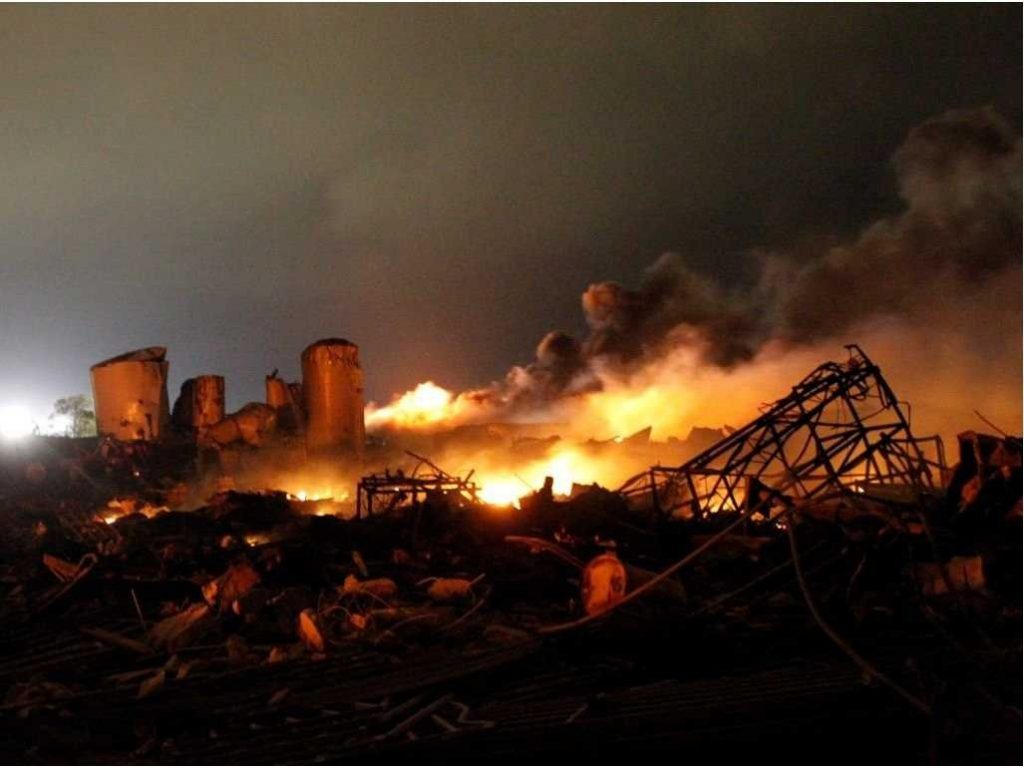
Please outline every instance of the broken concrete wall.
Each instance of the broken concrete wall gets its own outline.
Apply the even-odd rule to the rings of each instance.
[[[225,379],[217,375],[202,375],[187,380],[183,383],[172,412],[172,420],[178,428],[189,431],[200,431],[222,420],[225,414]]]

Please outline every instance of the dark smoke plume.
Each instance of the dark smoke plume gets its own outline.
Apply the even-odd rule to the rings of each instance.
[[[989,109],[948,113],[914,128],[893,158],[905,211],[892,218],[884,219],[868,227],[854,243],[834,248],[807,264],[794,264],[784,255],[767,257],[766,278],[776,312],[774,334],[796,344],[837,336],[858,322],[875,315],[906,317],[953,296],[972,293],[1000,271],[1021,264],[1021,143],[1001,116]]]
[[[684,330],[697,331],[703,343],[703,352],[711,363],[727,366],[750,358],[756,350],[758,332],[751,307],[745,309],[711,279],[692,270],[678,254],[666,253],[647,269],[639,290],[634,291],[612,282],[592,284],[583,295],[582,306],[591,332],[582,346],[588,357],[605,357],[618,364],[627,365],[653,354],[657,355]]]
[[[752,359],[766,343],[795,348],[840,337],[876,317],[921,326],[947,306],[956,306],[964,316],[955,320],[970,327],[973,306],[982,307],[994,297],[992,286],[998,283],[1006,318],[1014,317],[1019,348],[1021,239],[1021,144],[1006,121],[990,108],[945,113],[912,129],[892,160],[904,209],[865,228],[854,241],[817,252],[758,252],[753,254],[761,272],[753,288],[732,291],[711,277],[693,270],[679,254],[665,253],[646,270],[638,289],[611,282],[592,283],[581,298],[589,333],[580,343],[561,331],[549,333],[538,346],[534,363],[512,369],[504,382],[469,396],[514,411],[601,387],[604,374],[626,375],[684,346],[696,351],[706,363],[729,369]],[[1017,282],[1007,303],[1004,279]]]
[[[908,394],[929,399],[935,428],[956,430],[973,407],[984,406],[1014,419],[1021,376],[1021,141],[1007,122],[988,108],[944,114],[912,129],[891,159],[903,209],[866,226],[853,241],[820,250],[755,251],[751,257],[758,270],[748,288],[731,288],[691,267],[681,255],[667,252],[647,268],[637,289],[610,282],[592,284],[583,294],[583,309],[589,331],[581,342],[558,330],[547,334],[538,345],[534,361],[511,369],[502,382],[458,395],[455,408],[461,421],[527,418],[576,418],[566,411],[587,401],[574,396],[646,385],[663,375],[686,378],[691,400],[722,410],[721,392],[700,392],[694,365],[731,389],[738,405],[739,389],[750,399],[753,383],[744,374],[788,381],[807,372],[778,368],[779,355],[790,355],[794,366],[805,367],[817,354],[834,355],[839,344],[861,340],[885,355],[887,370],[896,373]],[[674,421],[667,413],[641,415],[640,419]],[[661,429],[686,427],[670,422]]]

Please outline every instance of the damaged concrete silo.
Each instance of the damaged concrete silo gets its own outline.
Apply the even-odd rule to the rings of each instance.
[[[297,385],[290,384],[277,376],[275,372],[265,378],[266,402],[268,406],[274,409],[277,415],[277,426],[282,432],[290,434],[301,432],[304,420],[302,410],[301,397],[297,398],[295,390]],[[300,384],[298,388],[301,393]]]
[[[358,457],[362,455],[365,438],[363,402],[363,377],[358,357],[358,347],[347,340],[333,338],[316,341],[302,352],[303,394],[306,416],[306,442],[308,450],[315,453],[332,452],[346,453]]]
[[[122,440],[153,440],[159,438],[166,429],[169,419],[168,397],[166,384],[169,365],[164,347],[149,347],[120,355],[92,366],[90,372],[98,433]]]
[[[178,428],[192,432],[199,432],[222,420],[225,415],[225,379],[220,375],[202,375],[187,380],[183,383],[172,412],[172,420]]]

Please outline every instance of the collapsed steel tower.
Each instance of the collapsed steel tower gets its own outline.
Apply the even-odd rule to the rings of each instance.
[[[940,437],[915,439],[899,402],[878,368],[857,345],[849,345],[850,359],[845,363],[827,362],[799,382],[787,396],[765,407],[762,415],[679,467],[656,466],[628,481],[619,491],[636,506],[652,506],[664,514],[700,518],[726,510],[766,514],[774,504],[808,499],[841,490],[853,493],[882,492],[901,485],[917,492],[937,489],[945,463]]]

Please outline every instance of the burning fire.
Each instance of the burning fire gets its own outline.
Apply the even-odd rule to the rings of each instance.
[[[439,439],[428,447],[430,458],[449,471],[464,477],[471,469],[482,501],[498,506],[517,507],[519,499],[543,487],[545,477],[553,477],[553,493],[568,496],[574,486],[596,483],[611,490],[653,465],[677,466],[693,455],[685,440],[695,426],[718,428],[751,420],[766,401],[782,395],[835,349],[816,346],[794,349],[786,344],[769,342],[746,364],[729,368],[708,365],[692,347],[682,345],[625,372],[594,365],[590,372],[598,379],[597,387],[522,406],[487,397],[480,390],[455,394],[427,381],[382,407],[369,406],[366,425],[372,429],[433,431]],[[454,428],[473,423],[498,425],[518,421],[557,425],[550,433],[532,433],[537,438],[558,434],[561,439],[544,454],[517,449],[513,429],[507,445],[481,448],[472,429],[465,441]],[[908,337],[885,326],[862,334],[876,346],[887,350]],[[632,435],[650,426],[650,442],[622,440],[619,447],[587,445],[591,438],[602,442]],[[942,418],[925,419],[915,413],[917,432],[943,431]],[[904,367],[892,378],[901,384],[916,377]],[[722,498],[721,506],[724,511],[734,503]]]
[[[122,518],[135,513],[141,514],[148,518],[152,518],[164,512],[171,511],[165,506],[156,506],[146,503],[141,503],[137,500],[129,498],[121,499],[114,498],[107,502],[107,506],[95,515],[106,524],[110,525]]]
[[[581,441],[630,435],[651,426],[653,439],[684,438],[695,425],[717,426],[750,420],[768,395],[782,394],[835,348],[793,350],[781,345],[767,344],[755,359],[739,367],[727,369],[708,365],[695,348],[683,345],[626,373],[597,365],[591,370],[599,385],[595,389],[561,396],[523,409],[481,394],[482,390],[453,393],[427,380],[382,406],[372,404],[366,407],[366,424],[368,431],[448,429],[471,423],[526,420],[567,425],[561,437]]]
[[[365,414],[366,427],[371,430],[386,427],[405,429],[420,429],[453,422],[464,409],[465,404],[461,397],[456,397],[449,391],[430,381],[426,381],[397,397],[388,405],[379,407],[372,403],[367,406]]]
[[[478,498],[487,504],[504,507],[511,506],[519,509],[519,498],[535,490],[517,478],[507,478],[497,477],[483,481],[478,492]]]
[[[566,442],[560,442],[541,457],[523,458],[510,448],[483,450],[453,446],[432,455],[443,467],[463,476],[473,469],[479,498],[490,505],[519,508],[519,499],[542,488],[547,477],[551,477],[554,496],[570,497],[574,485],[598,484],[613,488],[654,462],[678,458],[662,447],[657,455],[638,446],[606,454],[598,448],[583,445],[589,438],[610,438],[610,442],[622,444],[625,437],[652,425],[664,437],[679,425],[681,430],[701,413],[706,403],[680,388],[678,376],[666,381],[605,382],[605,389],[562,400],[543,414],[567,426],[558,430]],[[427,380],[381,408],[371,404],[366,411],[367,428],[441,432],[469,423],[493,419],[497,414],[486,400],[477,400],[470,391],[456,395]]]
[[[478,495],[482,501],[497,506],[511,506],[519,509],[519,499],[541,488],[548,476],[553,479],[552,490],[555,496],[567,497],[571,495],[574,485],[589,485],[596,482],[605,483],[619,474],[610,471],[607,461],[587,454],[578,449],[562,449],[540,460],[530,462],[512,469],[496,469],[479,472],[475,477],[480,487]]]
[[[349,490],[329,487],[323,487],[311,491],[301,488],[293,492],[287,492],[288,498],[301,504],[306,514],[311,513],[318,517],[334,516],[339,517],[346,517],[351,509],[345,504],[350,498]]]
[[[686,435],[695,422],[714,423],[720,418],[722,423],[748,415],[759,401],[760,385],[752,380],[743,387],[743,394],[752,393],[749,401],[721,397],[724,386],[736,387],[726,372],[706,370],[691,354],[680,353],[676,359],[664,361],[628,378],[602,374],[601,389],[555,400],[522,415],[567,425],[569,433],[562,436],[580,440],[630,435],[651,426],[656,439]],[[449,429],[471,423],[491,423],[508,417],[501,402],[479,396],[479,392],[468,391],[455,394],[428,380],[396,397],[385,407],[370,403],[364,413],[368,431],[393,430],[423,431]]]
[[[221,481],[227,481],[225,489],[233,489],[254,493],[284,493],[297,512],[306,515],[347,517],[353,511],[351,502],[355,488],[355,479],[346,476],[335,468],[312,465],[287,467],[252,467],[239,478],[222,476]]]
[[[286,492],[289,498],[302,502],[313,501],[334,501],[341,502],[349,500],[349,494],[348,490],[324,488],[312,491],[308,491],[304,489],[299,489],[294,492]]]

